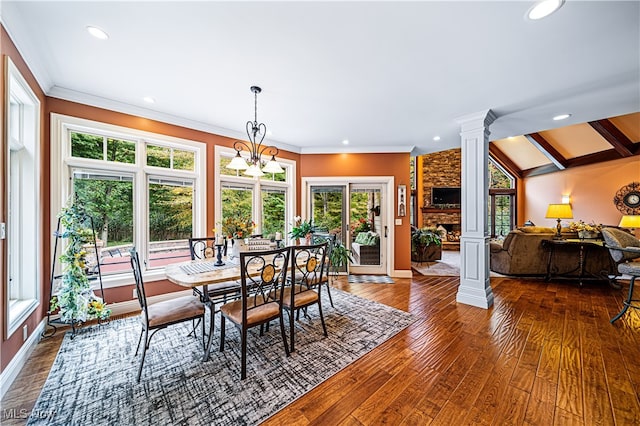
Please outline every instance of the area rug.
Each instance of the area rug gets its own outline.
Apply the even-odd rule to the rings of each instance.
[[[73,340],[66,334],[33,412],[49,414],[30,419],[28,424],[65,425],[155,425],[160,424],[183,425],[254,425],[264,420],[405,328],[415,320],[411,314],[332,288],[334,309],[323,292],[323,309],[329,337],[324,338],[316,308],[309,308],[308,317],[302,316],[296,323],[296,351],[286,358],[278,326],[273,326],[261,337],[256,329],[248,338],[247,379],[240,380],[239,332],[227,323],[225,352],[214,350],[209,362],[201,362],[203,351],[199,340],[186,336],[189,332],[188,324],[176,325],[161,331],[152,339],[139,384],[135,380],[140,358],[133,356],[140,331],[139,318],[129,318],[113,321],[105,325],[80,329]],[[219,318],[216,318],[215,345],[219,343]]]
[[[386,275],[348,275],[348,283],[362,283],[385,284],[391,284],[395,281],[390,277]]]

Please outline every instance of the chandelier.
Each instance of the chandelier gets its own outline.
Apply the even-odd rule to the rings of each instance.
[[[233,147],[236,151],[236,155],[226,167],[231,169],[240,170],[244,170],[246,175],[257,177],[263,176],[266,173],[283,173],[285,172],[275,158],[279,152],[279,148],[264,146],[262,144],[266,134],[266,124],[257,122],[257,95],[261,92],[261,88],[257,86],[251,86],[250,90],[254,93],[254,121],[247,121],[246,128],[249,142],[239,140],[235,141]],[[263,166],[261,157],[264,152],[272,158]],[[245,149],[249,152],[249,164],[239,153]]]

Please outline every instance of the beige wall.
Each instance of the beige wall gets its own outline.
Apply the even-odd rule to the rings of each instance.
[[[524,220],[531,220],[538,226],[554,226],[555,220],[545,218],[546,209],[549,203],[560,203],[562,194],[570,194],[574,220],[580,220],[611,225],[617,225],[622,215],[614,205],[613,199],[617,191],[622,187],[632,182],[640,182],[640,156],[633,156],[628,158],[568,169],[563,171],[524,179],[522,198],[524,199]]]

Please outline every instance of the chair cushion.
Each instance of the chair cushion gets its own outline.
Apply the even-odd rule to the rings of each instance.
[[[247,325],[258,324],[266,321],[270,319],[278,318],[280,309],[278,302],[269,302],[265,304],[262,304],[262,296],[256,296],[258,306],[254,308],[248,309],[247,316]],[[220,307],[220,311],[228,318],[237,324],[242,324],[242,300],[236,300],[236,301],[225,304]],[[251,304],[254,298],[250,298]]]
[[[156,327],[180,321],[198,317],[204,315],[205,307],[198,297],[192,296],[185,296],[178,298],[159,302],[148,306],[148,321],[150,327]]]
[[[603,228],[602,234],[606,244],[608,246],[611,256],[615,262],[620,262],[635,259],[640,257],[640,252],[625,252],[620,250],[616,250],[616,248],[626,248],[640,247],[640,241],[631,234],[616,228]]]
[[[318,298],[318,293],[314,290],[306,290],[295,294],[294,299],[294,307],[300,307],[315,303],[317,302]],[[289,287],[284,289],[282,304],[286,307],[290,307],[291,303],[291,288]]]
[[[622,263],[618,265],[618,271],[622,274],[624,274],[636,276],[640,276],[640,262],[636,261],[634,262]]]

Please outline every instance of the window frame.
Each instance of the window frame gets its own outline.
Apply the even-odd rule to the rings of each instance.
[[[223,184],[235,184],[247,187],[251,187],[252,195],[252,219],[256,225],[255,234],[262,234],[262,188],[284,189],[285,193],[285,212],[283,236],[288,234],[295,215],[296,187],[296,161],[279,158],[277,160],[285,171],[286,177],[284,181],[264,180],[257,178],[242,175],[236,176],[221,174],[220,163],[222,157],[232,158],[237,154],[234,149],[216,145],[214,154],[216,182],[214,193],[215,212],[214,214],[216,226],[222,221],[222,203],[221,201]]]
[[[5,102],[6,120],[5,165],[7,172],[5,202],[9,203],[6,207],[6,233],[7,259],[4,282],[5,322],[5,337],[9,338],[40,305],[42,276],[41,225],[42,217],[40,179],[42,173],[40,161],[41,127],[41,104],[38,98],[11,59],[6,55],[5,65]],[[10,279],[17,276],[19,281],[18,290],[11,288]],[[9,212],[14,204],[19,204],[20,212],[9,217]],[[12,126],[18,126],[17,139],[13,139]],[[31,258],[31,262],[22,261],[27,251]],[[17,110],[12,107],[12,100],[18,105]],[[14,120],[16,112],[19,116]]]
[[[206,143],[152,133],[146,131],[55,113],[51,113],[51,229],[55,230],[57,223],[56,213],[65,205],[73,190],[71,171],[76,168],[133,174],[133,198],[134,244],[144,258],[143,278],[149,282],[165,279],[164,268],[149,269],[145,266],[149,250],[148,203],[140,202],[148,199],[148,177],[165,177],[169,179],[193,180],[194,190],[193,215],[193,232],[194,236],[206,230],[207,184]],[[88,133],[136,142],[135,164],[73,157],[71,156],[70,132]],[[191,151],[195,152],[194,171],[189,171],[151,166],[146,165],[146,144]],[[103,288],[109,288],[133,284],[133,276],[129,272],[103,276]],[[53,248],[55,240],[51,239],[51,261],[53,266]],[[99,288],[99,283],[93,283],[92,288]]]

